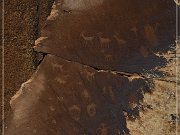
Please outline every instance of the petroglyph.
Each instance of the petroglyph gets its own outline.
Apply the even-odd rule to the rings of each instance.
[[[84,72],[86,73],[86,76],[88,80],[90,80],[94,79],[95,75],[95,73],[88,71]]]
[[[113,90],[111,86],[108,87],[109,95],[111,97],[112,101],[115,101],[115,96]]]
[[[106,55],[105,56],[105,60],[108,61],[112,61],[113,59],[113,55],[108,54]]]
[[[85,89],[84,91],[83,89],[82,96],[87,99],[91,97],[90,96],[87,90]]]
[[[69,111],[70,115],[75,121],[79,121],[80,119],[81,111],[80,107],[76,106],[78,105],[74,105],[70,107],[69,106]]]
[[[57,121],[56,120],[52,120],[52,124],[56,125],[57,123]]]
[[[98,36],[101,47],[104,47],[109,48],[111,41],[111,39],[103,37],[103,33],[102,32],[98,32],[100,33],[97,33],[97,37]]]
[[[106,123],[101,123],[100,128],[98,128],[96,132],[97,134],[98,135],[108,135],[108,127],[104,124]]]
[[[105,95],[107,91],[107,89],[104,85],[102,92],[103,91],[104,96]]]
[[[159,67],[166,64],[165,60],[152,54],[152,51],[166,48],[169,44],[164,44],[155,48],[156,39],[161,40],[160,36],[166,35],[170,36],[159,43],[166,41],[170,43],[172,38],[171,33],[173,33],[174,23],[165,19],[170,20],[172,15],[167,7],[173,7],[167,2],[151,1],[145,2],[141,0],[137,2],[132,1],[110,0],[59,0],[56,4],[60,7],[59,14],[54,10],[51,15],[57,17],[54,21],[47,21],[46,27],[41,30],[42,37],[35,42],[39,45],[33,49],[37,51],[45,54],[43,59],[38,68],[31,83],[24,88],[25,91],[20,92],[18,99],[14,100],[12,106],[13,111],[8,121],[7,135],[31,134],[33,129],[37,129],[37,135],[52,135],[59,134],[68,135],[93,134],[106,135],[110,134],[115,135],[117,128],[120,135],[129,134],[126,118],[123,114],[124,112],[128,118],[132,115],[139,114],[141,110],[136,110],[144,98],[144,93],[151,92],[146,76],[142,78],[132,74],[135,73],[139,74],[153,70],[157,66]],[[156,22],[160,22],[162,26],[158,30]],[[101,1],[105,2],[102,4],[92,5]],[[90,45],[87,47],[82,47],[85,45]],[[134,134],[135,128],[131,134]],[[94,7],[91,9],[88,7]],[[173,8],[169,10],[173,11]],[[27,131],[27,125],[29,128]],[[76,129],[80,131],[73,130]]]
[[[53,63],[52,65],[53,69],[59,69],[57,70],[61,69],[59,70],[63,71],[63,65],[58,65],[60,64]]]
[[[55,111],[55,107],[51,106],[48,108],[52,111]]]
[[[87,112],[90,117],[94,117],[96,114],[96,105],[93,103],[92,103],[88,105],[87,108]]]
[[[84,41],[84,45],[87,46],[88,44],[92,44],[94,39],[94,37],[92,36],[85,36],[85,32],[81,32],[80,37],[82,37]]]
[[[116,40],[118,44],[119,45],[123,45],[127,43],[127,41],[123,39],[119,38],[119,34],[117,33],[114,35],[113,36]]]
[[[62,102],[64,101],[64,97],[60,96],[62,97],[58,97],[58,99],[61,103]]]

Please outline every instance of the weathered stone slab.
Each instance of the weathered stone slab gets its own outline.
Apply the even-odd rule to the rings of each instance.
[[[139,73],[153,68],[166,63],[166,60],[161,57],[156,56],[154,52],[161,52],[169,47],[170,44],[174,42],[175,36],[175,2],[166,0],[162,1],[153,0],[149,1],[139,0],[87,0],[78,0],[74,1],[68,0],[61,2],[57,1],[51,16],[48,18],[46,26],[42,29],[41,38],[37,40],[35,50],[40,52],[49,53],[70,60],[80,62],[80,63],[101,69],[106,69],[129,72],[137,72]]]
[[[143,99],[143,93],[148,92],[149,88],[148,84],[145,79],[137,76],[123,76],[117,73],[113,72],[100,70],[100,71],[94,69],[88,66],[81,65],[81,64],[65,60],[52,55],[47,55],[42,62],[35,73],[30,80],[23,84],[19,92],[11,99],[12,115],[7,122],[6,135],[63,135],[112,135],[128,133],[130,132],[126,126],[126,118],[136,119],[139,114],[139,110],[143,109],[141,103]]]

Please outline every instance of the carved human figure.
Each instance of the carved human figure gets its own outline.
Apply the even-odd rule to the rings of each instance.
[[[135,36],[135,40],[138,41],[138,32],[137,34],[138,30],[136,26],[130,29],[132,30],[130,31],[134,32]]]

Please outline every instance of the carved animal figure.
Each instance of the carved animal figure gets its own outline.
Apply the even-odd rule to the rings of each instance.
[[[100,33],[97,33],[97,37],[98,36],[101,47],[108,47],[109,48],[111,41],[111,39],[103,37],[103,33],[102,32],[98,32]]]
[[[92,37],[90,36],[85,36],[85,32],[82,32],[80,35],[80,37],[82,37],[85,43],[84,45],[87,46],[88,43],[92,43],[94,39],[93,35]]]
[[[118,43],[118,45],[123,45],[127,43],[127,41],[118,37],[120,35],[116,33],[113,37],[115,38]]]
[[[112,55],[105,55],[106,62],[107,61],[112,61],[113,58]]]

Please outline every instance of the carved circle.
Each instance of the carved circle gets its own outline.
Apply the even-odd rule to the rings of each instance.
[[[81,111],[80,107],[76,106],[78,105],[74,105],[70,107],[69,110],[70,115],[72,118],[73,119],[76,121],[80,120]]]
[[[91,105],[90,103],[87,107],[87,112],[90,117],[94,117],[96,114],[96,106],[93,102]]]

